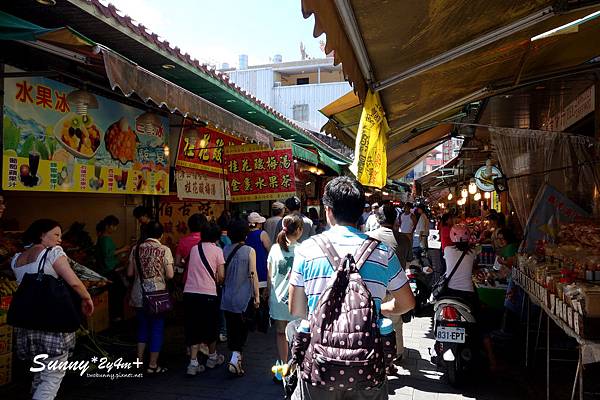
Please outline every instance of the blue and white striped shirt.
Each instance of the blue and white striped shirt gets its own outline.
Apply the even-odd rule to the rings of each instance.
[[[308,299],[308,309],[310,315],[316,307],[320,296],[329,285],[330,278],[334,270],[326,256],[314,240],[308,239],[296,248],[294,262],[289,284],[298,287],[303,287]],[[407,283],[407,278],[395,253],[381,242],[359,271],[374,300],[378,311],[387,292],[393,292],[398,290]],[[352,227],[336,225],[324,233],[329,239],[339,256],[343,258],[347,254],[354,254],[368,236]]]

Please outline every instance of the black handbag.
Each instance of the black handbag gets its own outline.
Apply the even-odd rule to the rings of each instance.
[[[143,271],[141,267],[141,262],[139,254],[139,248],[141,244],[140,242],[134,251],[135,259],[139,277],[139,282],[142,294],[142,302],[144,310],[151,315],[160,315],[168,312],[173,309],[173,300],[168,290],[158,290],[150,292],[146,291],[143,284],[144,278]]]
[[[452,270],[449,276],[442,275],[437,282],[433,285],[432,290],[432,296],[434,300],[439,299],[444,293],[447,289],[449,283],[451,279],[461,263],[468,251],[464,251],[458,260],[456,264]]]
[[[47,248],[44,253],[39,263],[37,273],[29,273],[25,274],[13,298],[8,311],[7,320],[8,324],[16,327],[49,332],[64,332],[68,333],[77,331],[82,323],[81,298],[64,280],[44,273],[44,266],[51,248]]]

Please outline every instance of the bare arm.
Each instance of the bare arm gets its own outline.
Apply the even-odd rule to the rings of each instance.
[[[260,237],[261,241],[267,252],[268,253],[269,252],[272,245],[271,241],[268,235],[265,231],[262,231]]]
[[[411,213],[411,218],[413,227],[412,229],[412,233],[414,233],[416,229],[417,225],[417,219],[415,215]]]
[[[290,284],[289,291],[289,310],[292,315],[296,317],[302,318],[306,318],[307,314],[307,297],[304,291],[304,287],[297,287]]]
[[[256,267],[256,252],[251,248],[249,255],[249,269],[253,283],[253,287],[255,303],[255,306],[258,306],[260,303],[259,284]]]
[[[381,308],[382,313],[387,314],[403,314],[411,310],[415,307],[415,300],[412,292],[409,285],[407,283],[398,290],[391,292],[393,299],[385,303],[382,303]]]
[[[172,279],[174,276],[174,272],[173,263],[171,259],[171,262],[167,262],[165,266],[165,278],[168,279]]]
[[[224,282],[225,276],[224,264],[221,264],[217,265],[217,277],[216,275],[217,280],[217,284],[221,285]]]
[[[130,254],[128,267],[127,268],[127,276],[132,278],[135,274],[135,270],[136,266],[135,265],[135,261],[133,255],[133,249],[131,254]]]
[[[94,307],[91,296],[82,282],[71,268],[67,259],[65,256],[60,256],[54,263],[52,266],[56,273],[66,282],[70,285],[73,289],[82,299],[82,311],[87,317],[93,313]]]

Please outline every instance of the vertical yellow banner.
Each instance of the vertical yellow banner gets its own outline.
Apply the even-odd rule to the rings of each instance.
[[[385,186],[387,181],[387,160],[386,151],[387,135],[389,128],[380,99],[379,94],[369,91],[366,97],[363,108],[356,141],[355,154],[354,162],[349,169],[356,175],[358,181],[363,185],[381,188]]]

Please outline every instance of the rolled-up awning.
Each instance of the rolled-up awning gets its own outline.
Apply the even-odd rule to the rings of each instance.
[[[326,52],[335,51],[336,62],[341,62],[360,99],[364,99],[367,88],[378,91],[391,129],[388,142],[391,147],[404,140],[413,129],[449,110],[490,96],[499,88],[504,89],[539,78],[541,74],[555,73],[585,63],[600,54],[600,19],[590,19],[560,34],[531,41],[535,36],[579,19],[600,10],[599,2],[576,1],[563,3],[552,0],[508,0],[504,1],[470,0],[441,1],[427,0],[409,0],[402,2],[383,2],[375,0],[356,0],[334,1],[302,0],[302,8],[305,18],[314,13],[315,20],[314,34],[327,33]],[[345,121],[347,126],[355,121]]]
[[[178,111],[185,116],[206,122],[223,131],[243,138],[249,142],[266,146],[273,147],[273,137],[270,132],[249,122],[187,90],[182,88],[123,58],[109,49],[103,47],[102,52],[107,76],[113,90],[118,88],[128,97],[135,93],[146,102],[150,101],[159,106],[164,106],[172,112]]]

